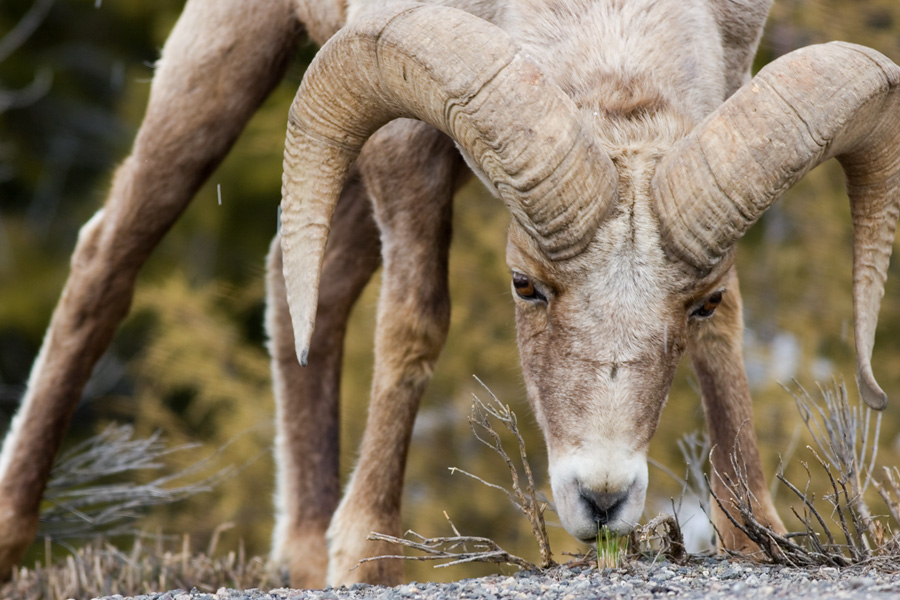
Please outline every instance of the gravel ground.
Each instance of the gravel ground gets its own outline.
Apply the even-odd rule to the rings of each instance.
[[[512,576],[498,575],[447,583],[411,583],[392,588],[357,584],[350,587],[319,590],[274,589],[268,592],[257,590],[236,591],[222,588],[215,594],[180,591],[136,597],[142,600],[399,600],[422,598],[437,600],[454,599],[519,600],[538,598],[552,600],[573,600],[603,598],[634,599],[674,597],[687,599],[780,598],[825,600],[836,599],[900,598],[900,574],[865,568],[839,569],[826,567],[809,569],[738,563],[717,558],[706,558],[684,567],[670,563],[637,563],[619,570],[577,567],[573,568],[559,567],[544,573],[519,573]],[[120,596],[104,600],[121,600]]]

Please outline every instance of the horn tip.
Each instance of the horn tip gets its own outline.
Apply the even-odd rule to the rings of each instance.
[[[861,397],[867,406],[875,410],[881,411],[885,409],[887,405],[887,395],[877,383],[871,373],[859,372],[859,388]]]
[[[295,351],[299,364],[303,367],[308,366],[308,359],[315,320],[315,312],[312,316],[305,319],[301,318],[293,320]],[[304,305],[300,310],[306,310],[309,305]],[[312,306],[316,306],[313,302]]]
[[[306,347],[299,351],[299,362],[302,367],[306,367],[308,364],[308,359],[309,349],[310,348]]]

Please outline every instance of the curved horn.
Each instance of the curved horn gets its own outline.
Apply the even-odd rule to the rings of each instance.
[[[871,372],[871,357],[877,321],[900,205],[900,68],[875,50],[844,43],[834,43],[802,49],[773,62],[679,143],[655,174],[656,205],[667,252],[701,273],[709,270],[781,194],[815,166],[835,156],[846,174],[854,231],[853,295],[855,336],[860,389],[864,401],[873,408],[884,409],[887,399]]]
[[[308,70],[291,108],[285,151],[282,208],[282,240],[286,284],[300,363],[305,364],[315,316],[319,278],[332,212],[348,168],[369,136],[390,120],[403,117],[421,119],[449,135],[484,172],[515,218],[530,232],[550,259],[572,258],[585,247],[614,197],[617,180],[611,161],[582,126],[577,109],[564,93],[544,78],[536,66],[518,53],[516,46],[502,30],[470,14],[451,8],[408,5],[346,27],[324,46]]]

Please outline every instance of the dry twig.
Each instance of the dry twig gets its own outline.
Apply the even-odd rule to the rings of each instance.
[[[801,463],[807,473],[807,485],[802,491],[780,472],[776,476],[801,502],[800,510],[792,506],[793,512],[803,525],[803,531],[781,535],[756,519],[753,507],[757,504],[750,493],[746,476],[738,459],[739,448],[732,455],[731,460],[736,476],[732,478],[713,472],[725,485],[731,498],[727,503],[712,492],[713,499],[735,526],[760,547],[765,558],[773,562],[798,566],[828,565],[836,566],[897,560],[900,548],[896,538],[885,540],[885,525],[875,519],[864,499],[865,490],[871,483],[878,490],[895,519],[900,515],[900,486],[889,470],[884,470],[888,481],[883,485],[873,481],[872,474],[877,454],[880,420],[878,414],[873,432],[870,410],[861,406],[851,407],[844,382],[835,382],[832,388],[820,388],[825,404],[816,403],[801,386],[799,394],[792,392],[803,420],[817,447],[807,446],[827,478],[831,491],[823,496],[831,506],[830,521],[837,526],[844,541],[840,544],[831,532],[826,519],[817,507],[810,486],[812,478],[807,463]],[[797,543],[793,539],[805,539],[805,544]]]
[[[372,533],[366,538],[371,541],[382,541],[414,549],[425,553],[425,555],[408,556],[404,555],[386,555],[362,559],[360,563],[386,559],[397,559],[421,561],[449,560],[445,563],[436,565],[435,568],[445,567],[472,562],[484,562],[513,565],[525,570],[534,570],[538,567],[530,562],[504,550],[490,538],[458,535],[446,537],[426,538],[410,530],[407,535],[417,539],[400,538],[384,534]],[[471,552],[466,549],[467,543],[477,550]],[[463,551],[458,550],[461,546]]]
[[[874,431],[870,436],[872,410],[859,404],[853,408],[849,402],[846,386],[843,382],[834,381],[831,388],[819,388],[824,401],[824,408],[813,400],[805,389],[798,385],[800,392],[792,395],[804,421],[824,459],[816,457],[831,477],[832,466],[836,469],[838,486],[843,490],[846,503],[854,522],[854,526],[858,526],[859,543],[871,548],[871,540],[866,539],[866,533],[874,535],[874,529],[870,530],[873,520],[868,507],[863,500],[863,496],[872,480],[877,455],[882,413],[877,413]],[[835,489],[835,498],[833,502],[838,508],[837,495],[839,490]]]
[[[444,560],[450,561],[435,567],[442,567],[471,562],[485,562],[514,565],[526,570],[545,569],[554,565],[543,515],[546,505],[538,500],[532,472],[528,462],[524,440],[517,426],[517,417],[508,405],[504,405],[477,376],[476,379],[490,395],[491,400],[485,403],[475,394],[469,422],[475,437],[501,457],[509,469],[511,480],[511,489],[487,481],[467,471],[454,467],[449,471],[464,474],[490,488],[503,492],[520,512],[528,518],[534,536],[538,544],[541,558],[539,565],[505,551],[495,542],[488,538],[461,535],[453,523],[446,517],[455,536],[428,538],[410,530],[406,535],[416,539],[400,538],[373,532],[366,538],[373,541],[382,541],[414,549],[426,553],[418,556],[386,555],[363,559],[360,563],[385,559],[400,559],[421,561]],[[491,421],[497,421],[517,439],[520,467],[516,465],[505,449],[500,435]],[[522,484],[519,467],[524,476],[524,490]],[[476,549],[470,552],[468,545]]]
[[[688,558],[680,525],[676,517],[666,514],[661,514],[649,521],[644,525],[637,528],[632,532],[630,542],[630,555],[634,556],[644,553],[645,549],[651,551],[656,547],[654,561],[661,555],[676,563],[684,563]]]

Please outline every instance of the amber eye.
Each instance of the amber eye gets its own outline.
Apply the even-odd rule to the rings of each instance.
[[[529,300],[541,300],[546,301],[546,298],[536,289],[532,280],[528,276],[518,272],[513,272],[513,286],[516,292],[522,299]]]
[[[711,317],[721,302],[724,291],[723,289],[712,294],[705,300],[703,304],[694,310],[691,314],[692,317],[703,318]]]

